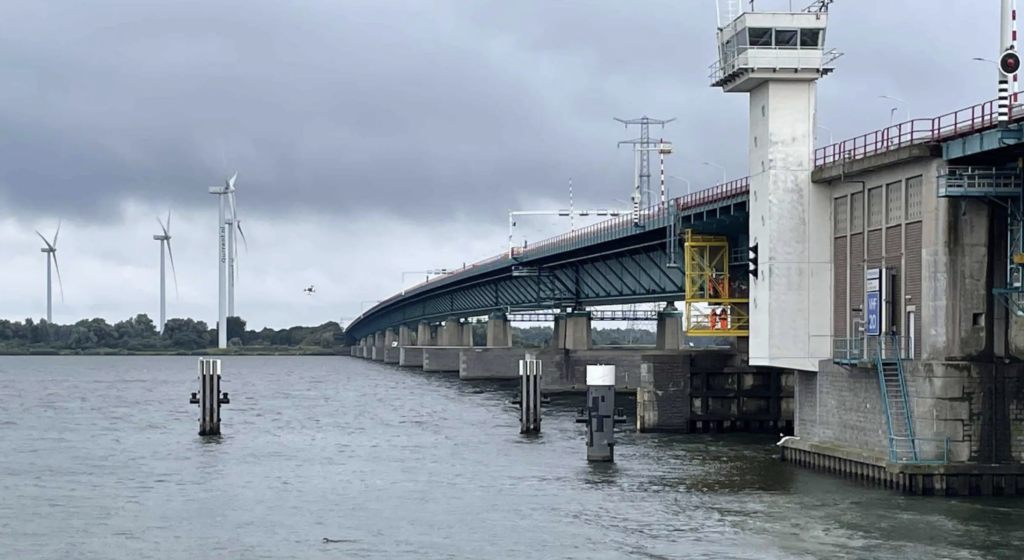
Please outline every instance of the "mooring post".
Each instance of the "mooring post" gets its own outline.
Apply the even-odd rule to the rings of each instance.
[[[190,399],[190,404],[198,404],[200,409],[200,436],[220,435],[220,406],[224,404],[230,404],[229,395],[226,391],[222,395],[220,391],[221,369],[221,359],[199,358],[199,373],[200,389],[199,393],[193,392]]]
[[[579,410],[576,422],[587,424],[587,461],[592,462],[614,462],[614,425],[626,422],[623,408],[615,408],[615,365],[587,365],[587,406]]]
[[[542,370],[542,362],[533,354],[526,354],[525,359],[519,361],[520,393],[512,402],[520,407],[521,434],[534,433],[539,433],[541,429],[541,405],[550,403],[548,396],[541,393],[540,385]]]

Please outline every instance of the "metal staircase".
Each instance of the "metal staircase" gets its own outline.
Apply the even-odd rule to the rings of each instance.
[[[918,453],[914,435],[912,418],[907,395],[898,336],[878,336],[877,352],[875,360],[879,376],[880,388],[882,393],[889,432],[889,452],[891,461],[905,463],[918,461]]]

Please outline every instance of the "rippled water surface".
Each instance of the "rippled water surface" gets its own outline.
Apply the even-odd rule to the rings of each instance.
[[[959,500],[904,497],[781,464],[772,438],[709,436],[651,436],[621,427],[615,465],[588,465],[582,427],[573,423],[574,408],[582,399],[560,398],[545,412],[544,433],[538,437],[520,437],[510,389],[345,358],[226,358],[223,386],[233,401],[225,407],[222,438],[199,438],[196,407],[187,400],[196,387],[194,357],[0,357],[0,559],[259,559],[263,558],[568,559],[676,558],[711,559],[876,559],[1020,559],[1024,553],[1024,506],[1021,501],[992,499]],[[353,542],[322,544],[323,536]]]

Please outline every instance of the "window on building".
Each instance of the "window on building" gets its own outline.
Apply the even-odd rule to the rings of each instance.
[[[793,48],[797,48],[799,43],[798,38],[799,33],[798,30],[782,29],[775,29],[775,47]]]
[[[918,176],[907,179],[906,184],[906,218],[909,222],[922,219],[922,200],[923,176]]]
[[[886,184],[886,225],[894,225],[902,222],[903,218],[902,203],[903,199],[902,192],[902,181]]]
[[[749,41],[749,45],[752,47],[769,47],[773,46],[773,29],[769,28],[748,28],[747,30]]]
[[[864,197],[863,193],[859,192],[851,195],[850,202],[851,209],[850,216],[850,233],[859,233],[863,231],[864,209]]]
[[[848,197],[844,196],[834,200],[834,215],[835,235],[840,236],[848,233]]]
[[[820,29],[800,29],[800,48],[821,48],[821,38],[822,34]]]
[[[868,229],[882,227],[883,223],[883,195],[881,186],[871,188],[868,192]]]

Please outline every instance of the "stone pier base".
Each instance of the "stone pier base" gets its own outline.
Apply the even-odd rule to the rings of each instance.
[[[371,359],[374,361],[384,361],[384,352],[385,348],[382,346],[372,346]]]
[[[464,349],[460,347],[424,347],[422,354],[423,355],[422,362],[424,372],[459,372],[460,366],[460,352]]]
[[[401,367],[411,367],[422,368],[423,364],[423,347],[399,347],[399,360],[398,365]]]
[[[386,364],[398,364],[399,360],[400,348],[396,347],[388,347],[384,349],[384,353],[383,362]]]
[[[471,348],[463,349],[460,354],[459,368],[460,380],[511,380],[519,378],[519,361],[525,358],[527,350],[523,348]]]
[[[851,448],[789,440],[781,448],[781,460],[807,468],[865,482],[872,485],[905,493],[928,496],[962,497],[971,496],[1024,496],[1024,464],[994,465],[958,464],[913,465],[888,462],[880,455]]]

